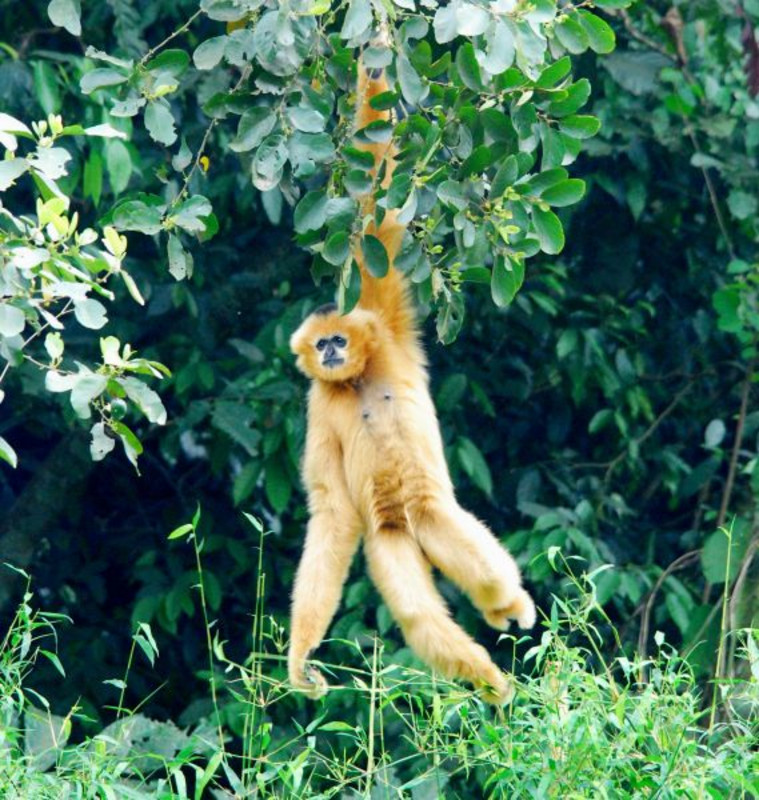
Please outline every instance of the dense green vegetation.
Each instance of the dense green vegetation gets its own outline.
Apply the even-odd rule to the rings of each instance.
[[[0,22],[0,460],[0,642],[0,794],[11,797],[751,797],[759,794],[759,614],[757,522],[759,413],[754,407],[759,326],[759,1],[456,2],[158,0],[34,0],[4,7]],[[308,309],[334,294],[349,308],[360,290],[348,240],[362,238],[353,200],[369,181],[350,126],[355,55],[371,39],[366,59],[397,77],[397,92],[380,100],[401,111],[395,131],[380,125],[364,135],[397,138],[403,158],[384,202],[403,211],[410,230],[400,266],[410,274],[425,322],[432,378],[450,466],[463,503],[484,518],[517,555],[545,620],[530,636],[497,638],[449,584],[440,584],[457,617],[521,680],[514,706],[495,713],[459,686],[444,685],[414,660],[357,560],[329,641],[319,652],[339,688],[315,705],[291,694],[284,682],[288,595],[307,517],[298,480],[305,387],[288,354],[287,338]],[[362,241],[373,271],[385,270],[384,254],[368,236]]]

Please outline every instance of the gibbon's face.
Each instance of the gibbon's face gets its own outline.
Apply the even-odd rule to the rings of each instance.
[[[293,334],[290,344],[292,351],[298,356],[296,366],[310,378],[332,382],[342,382],[356,378],[365,370],[367,361],[376,346],[377,324],[373,313],[362,310],[356,310],[344,316],[339,315],[334,306],[329,305],[312,313]]]

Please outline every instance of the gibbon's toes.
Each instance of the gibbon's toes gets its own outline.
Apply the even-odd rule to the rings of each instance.
[[[512,702],[515,692],[513,680],[509,676],[499,671],[496,675],[491,676],[491,682],[483,683],[479,691],[479,695],[484,701],[494,705],[504,706]]]
[[[290,675],[290,682],[294,689],[304,693],[311,699],[315,700],[324,696],[329,689],[329,685],[321,673],[314,667],[309,665],[305,667],[296,675]]]
[[[485,610],[483,615],[487,623],[492,627],[499,630],[505,631],[509,628],[511,620],[515,620],[521,629],[531,629],[536,623],[536,610],[533,600],[525,590],[520,589],[518,595],[507,607]]]

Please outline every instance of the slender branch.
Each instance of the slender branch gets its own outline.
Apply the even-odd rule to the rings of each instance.
[[[676,395],[671,402],[641,435],[633,440],[636,446],[642,445],[647,439],[651,437],[665,419],[672,413],[692,387],[694,381],[690,380]],[[607,484],[608,483],[614,470],[628,454],[628,448],[625,448],[608,464],[604,480]]]
[[[175,38],[188,30],[192,24],[203,12],[200,8],[181,26],[172,33],[161,42],[152,48],[142,57],[138,63],[139,67],[145,64],[160,50],[167,44]]]
[[[22,350],[29,345],[32,341],[43,333],[50,327],[50,323],[46,321],[32,334],[22,343],[21,350]],[[73,300],[69,299],[60,312],[54,317],[59,320],[59,319],[73,310]],[[0,373],[0,383],[1,385],[10,368],[12,362],[8,361],[5,365]]]
[[[647,652],[647,647],[650,625],[650,618],[655,598],[665,581],[669,577],[676,571],[691,565],[700,558],[700,550],[694,550],[683,554],[670,564],[662,573],[657,580],[648,597],[643,611],[638,643],[638,649],[641,659],[645,660]],[[639,679],[643,682],[642,674]]]
[[[759,548],[759,532],[755,532],[744,556],[739,573],[734,584],[730,598],[729,609],[729,624],[730,630],[737,630],[738,622],[736,616],[737,606],[741,596],[748,574],[749,569]],[[726,660],[726,676],[733,678],[734,674],[735,651],[737,642],[736,637],[731,637],[728,656]]]
[[[625,28],[631,37],[674,62],[679,62],[678,56],[670,52],[666,46],[649,37],[636,28],[627,10],[623,9],[619,9],[616,13],[602,9],[611,16],[617,16],[622,19]]]
[[[213,118],[207,127],[198,149],[192,167],[186,176],[173,204],[179,203],[186,193],[190,182],[194,174],[200,166],[202,158],[211,135],[219,121],[219,118]],[[232,93],[237,92],[252,72],[252,68],[249,63],[243,70],[238,80],[232,89]]]
[[[751,388],[755,371],[756,358],[753,358],[749,364],[742,386],[741,402],[736,430],[725,487],[723,493],[719,514],[716,523],[717,530],[724,525],[733,490],[740,451],[742,446]]]
[[[719,227],[729,252],[731,259],[735,258],[736,254],[730,233],[720,205],[716,189],[709,170],[705,165],[700,167],[706,185],[712,207]],[[695,152],[700,155],[703,154],[695,134],[690,125],[687,122],[685,128]]]

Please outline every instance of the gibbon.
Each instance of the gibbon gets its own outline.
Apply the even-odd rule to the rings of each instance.
[[[374,224],[374,197],[366,196],[361,209],[367,232],[381,239],[392,265],[384,279],[373,278],[365,268],[359,247],[354,248],[363,281],[357,308],[342,316],[333,303],[315,310],[294,333],[290,343],[298,368],[312,381],[308,401],[306,442],[302,470],[310,514],[304,549],[294,582],[288,670],[291,686],[319,698],[329,687],[321,674],[306,660],[322,640],[338,606],[350,563],[362,539],[369,572],[410,647],[424,662],[448,678],[461,678],[473,684],[487,701],[503,705],[514,694],[511,682],[481,647],[455,623],[434,584],[431,567],[435,567],[466,592],[491,626],[504,631],[513,618],[522,629],[535,625],[535,604],[521,585],[520,572],[512,557],[482,522],[458,505],[446,463],[436,413],[429,391],[425,356],[404,276],[392,266],[404,232],[395,211],[387,211],[379,227]],[[389,89],[384,75],[372,77],[359,65],[356,128],[360,130],[374,120],[389,119],[389,112],[372,109],[368,99]],[[363,144],[375,157],[375,175],[385,160],[385,187],[392,171],[394,153],[389,144]]]

